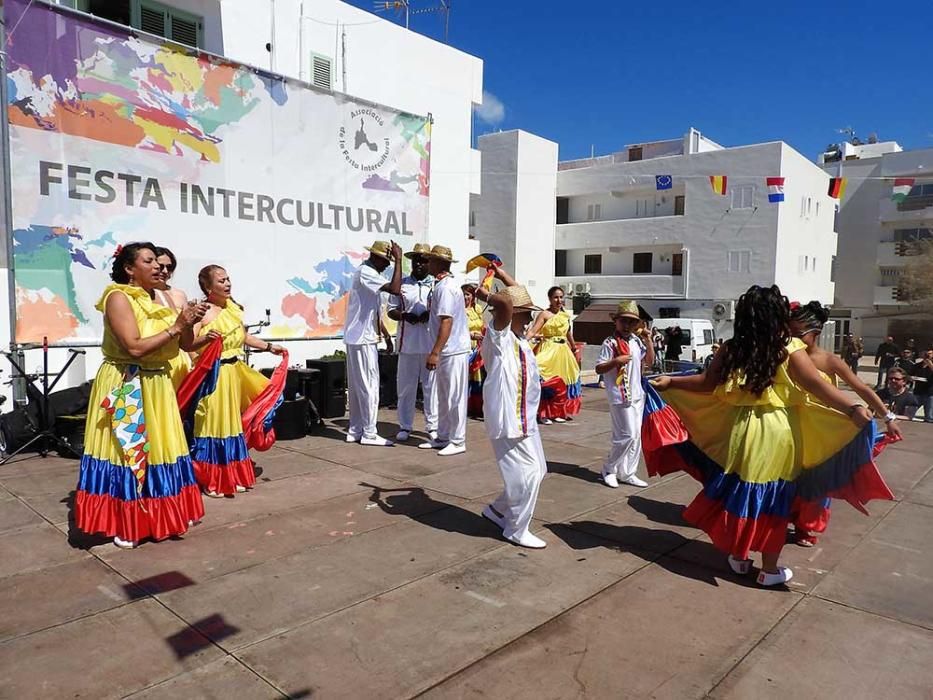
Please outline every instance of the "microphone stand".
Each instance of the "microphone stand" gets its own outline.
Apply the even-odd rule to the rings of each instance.
[[[266,319],[257,323],[246,325],[245,329],[247,333],[250,333],[251,329],[255,329],[259,330],[263,328],[271,325],[271,314],[270,309],[266,308],[265,311]],[[247,366],[251,366],[249,361],[250,356],[253,351],[248,344],[244,344],[244,361]]]
[[[58,448],[59,454],[66,453],[80,457],[73,447],[58,436],[54,431],[54,417],[50,416],[49,403],[49,396],[77,356],[85,354],[84,350],[69,348],[69,357],[62,369],[53,375],[49,371],[49,345],[47,337],[43,337],[42,347],[43,355],[43,371],[40,375],[28,374],[15,358],[12,352],[0,351],[18,372],[20,377],[29,381],[40,396],[40,406],[35,435],[24,444],[0,460],[1,466],[24,451],[35,443],[39,443],[39,455],[44,458],[48,456],[50,444]],[[36,344],[21,345],[20,349],[35,349]],[[34,385],[41,376],[41,393]],[[49,382],[50,377],[54,377],[53,382]]]

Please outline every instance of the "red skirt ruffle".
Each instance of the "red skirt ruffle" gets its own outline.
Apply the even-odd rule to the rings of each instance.
[[[124,541],[138,542],[148,538],[156,541],[183,534],[189,529],[189,521],[196,522],[204,516],[204,507],[198,487],[192,484],[184,487],[174,496],[126,501],[115,499],[109,495],[97,495],[82,491],[77,492],[75,500],[75,524],[81,531],[93,534],[100,533],[110,537],[118,537]]]
[[[224,495],[235,495],[237,485],[247,488],[253,487],[256,482],[253,460],[248,457],[246,459],[233,461],[223,465],[212,464],[193,460],[194,472],[199,486],[206,492],[212,492]]]

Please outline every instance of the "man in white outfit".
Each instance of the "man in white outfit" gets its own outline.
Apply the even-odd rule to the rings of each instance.
[[[349,407],[349,425],[346,441],[372,446],[392,446],[393,442],[378,435],[377,426],[380,381],[377,346],[382,328],[380,313],[382,292],[398,295],[401,289],[401,248],[393,242],[377,241],[365,249],[370,252],[369,258],[355,271],[348,299],[344,332],[344,341],[347,352],[347,376]],[[392,280],[388,283],[381,273],[389,267],[390,261],[395,263]]]
[[[426,359],[425,365],[428,370],[436,370],[435,378],[438,406],[438,425],[437,438],[418,445],[423,449],[439,449],[439,455],[448,456],[465,453],[468,390],[469,356],[471,349],[470,336],[463,295],[459,285],[450,273],[450,265],[454,262],[451,250],[444,246],[435,245],[427,256],[429,271],[436,279],[429,305],[430,312],[429,325],[434,341],[433,346]]]
[[[490,296],[483,288],[477,289],[477,297],[487,298],[493,313],[493,322],[487,329],[481,348],[486,375],[483,390],[484,421],[504,484],[504,490],[493,503],[484,508],[482,515],[501,527],[505,539],[520,546],[537,549],[544,548],[547,542],[532,534],[529,530],[540,485],[547,472],[547,465],[537,425],[537,413],[541,392],[541,380],[533,351],[524,336],[525,329],[531,319],[531,311],[536,309],[525,287],[518,285],[501,268],[496,268],[496,276],[508,286],[501,292]]]
[[[602,470],[602,477],[605,484],[612,488],[619,488],[620,482],[639,487],[648,485],[636,475],[641,453],[641,434],[645,401],[642,379],[643,368],[652,366],[655,360],[654,349],[639,315],[638,305],[633,301],[621,301],[612,317],[615,324],[615,333],[603,342],[595,370],[603,379],[609,403],[612,423],[612,441],[610,451]]]
[[[425,428],[431,440],[437,439],[437,400],[435,382],[435,372],[427,369],[426,362],[435,340],[429,328],[428,300],[435,280],[428,273],[428,259],[424,256],[432,250],[427,244],[417,243],[412,250],[404,255],[411,260],[411,274],[401,279],[401,295],[390,298],[388,316],[398,322],[396,348],[398,355],[397,378],[397,401],[399,428],[396,440],[402,442],[407,441],[413,428],[417,390],[420,381],[422,388]]]

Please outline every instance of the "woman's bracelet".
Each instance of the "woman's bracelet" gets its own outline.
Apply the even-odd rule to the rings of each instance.
[[[270,352],[272,349],[272,345],[271,343],[267,341],[266,343],[266,347],[264,348],[264,352]]]
[[[180,333],[176,331],[177,332],[173,332],[173,327],[169,327],[168,329],[167,327],[165,331],[171,340],[177,338]]]

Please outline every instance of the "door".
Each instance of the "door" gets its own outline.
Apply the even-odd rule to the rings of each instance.
[[[676,195],[674,202],[674,215],[684,215],[685,211],[685,195]]]
[[[683,253],[675,253],[672,257],[672,276],[683,276]]]
[[[845,336],[849,334],[850,324],[850,319],[833,319],[835,322],[834,345],[834,349],[837,354],[841,352]]]

